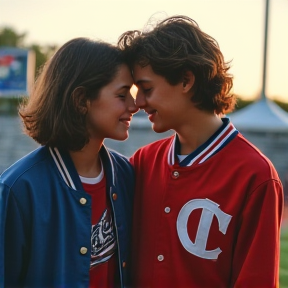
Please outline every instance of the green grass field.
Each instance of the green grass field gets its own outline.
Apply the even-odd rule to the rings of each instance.
[[[286,228],[282,230],[281,237],[281,244],[280,263],[280,288],[288,288],[288,228]]]

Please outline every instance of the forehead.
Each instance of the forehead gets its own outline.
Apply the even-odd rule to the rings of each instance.
[[[136,85],[145,82],[149,82],[154,80],[162,76],[155,74],[150,65],[144,66],[146,67],[141,67],[140,65],[136,64],[133,68],[133,74],[134,82]]]
[[[114,78],[111,83],[112,84],[118,86],[119,86],[120,89],[123,86],[127,86],[131,87],[133,84],[133,79],[131,73],[131,72],[126,64],[121,64],[123,65],[120,65],[116,74]]]

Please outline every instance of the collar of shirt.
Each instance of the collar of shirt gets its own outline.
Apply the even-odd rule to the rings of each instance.
[[[235,138],[238,133],[239,133],[230,121],[229,118],[222,118],[223,125],[204,143],[182,160],[178,164],[183,167],[201,164],[214,155],[227,145],[231,140]],[[177,134],[175,134],[174,138],[171,144],[168,154],[168,165],[174,165],[178,160],[176,156],[180,154],[181,146],[179,139]]]

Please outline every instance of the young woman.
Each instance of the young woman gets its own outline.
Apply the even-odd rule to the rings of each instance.
[[[105,137],[124,141],[128,136],[128,130],[132,116],[137,110],[130,92],[133,81],[130,71],[122,58],[122,52],[112,45],[83,38],[76,38],[64,44],[48,62],[37,80],[27,103],[20,107],[19,113],[23,121],[26,133],[42,146],[14,164],[0,176],[0,287],[124,287],[126,282],[126,268],[129,255],[134,175],[130,164],[124,157],[107,149],[102,143]]]

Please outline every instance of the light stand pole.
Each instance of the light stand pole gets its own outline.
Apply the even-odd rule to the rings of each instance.
[[[261,99],[266,99],[266,75],[267,57],[267,49],[268,31],[269,13],[269,0],[266,0],[266,4],[265,19],[265,26],[264,43],[264,47],[263,70],[262,87],[261,95]]]

